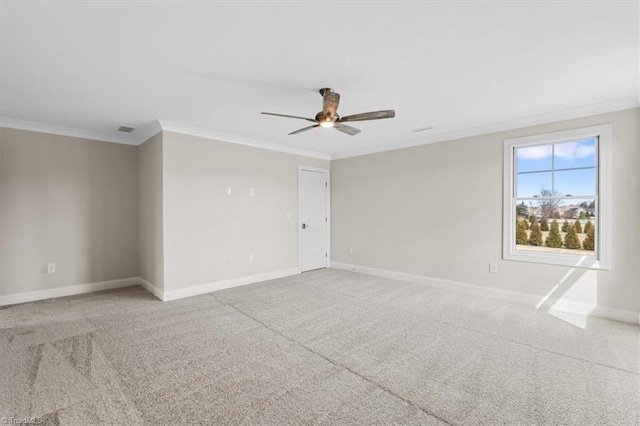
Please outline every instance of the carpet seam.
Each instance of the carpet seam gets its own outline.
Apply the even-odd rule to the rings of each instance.
[[[453,426],[453,424],[445,420],[434,413],[422,407],[414,402],[399,395],[387,388],[381,385],[353,370],[347,366],[331,359],[317,352],[298,341],[287,336],[256,318],[255,318],[242,310],[231,304],[220,300],[212,293],[207,293],[221,304],[228,306],[245,316],[257,322],[267,329],[286,339],[287,340],[325,360],[334,366],[342,368],[359,377],[368,383],[380,389],[414,407],[420,411],[441,421],[448,425]]]
[[[407,314],[414,315],[420,318],[426,318],[430,320],[478,334],[493,337],[507,342],[537,350],[551,354],[567,358],[589,364],[593,364],[604,368],[608,368],[640,377],[640,372],[636,372],[613,366],[603,364],[599,362],[589,360],[538,347],[530,344],[513,340],[497,335],[454,324],[440,319],[425,315],[412,311],[407,311],[399,309],[395,307],[376,302],[363,299],[357,297],[349,294],[340,292],[332,289],[327,289],[300,281],[292,280],[297,283],[349,297],[355,300],[383,307]]]
[[[122,381],[123,376],[119,370],[114,367],[111,361],[107,356],[101,344],[97,339],[92,340],[98,347],[102,353],[104,359],[108,365],[115,374],[117,379],[120,390],[122,393],[132,405],[141,423],[144,423],[144,419],[142,414],[134,398],[132,398],[129,394],[125,392],[125,387]],[[91,318],[85,315],[85,320],[91,324],[94,328],[96,331],[98,328]]]

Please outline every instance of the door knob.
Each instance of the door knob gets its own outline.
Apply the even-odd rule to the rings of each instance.
[[[302,229],[306,229],[307,225],[303,223],[302,225]]]

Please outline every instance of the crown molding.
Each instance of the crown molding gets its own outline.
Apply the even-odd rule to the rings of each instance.
[[[104,132],[85,129],[74,128],[43,123],[22,120],[5,117],[0,117],[0,127],[58,135],[109,142],[132,145],[137,145],[137,141],[130,137],[126,137],[133,135],[114,135],[109,132]]]
[[[103,132],[85,129],[74,128],[43,123],[22,120],[5,117],[0,117],[0,127],[58,135],[108,142],[138,146],[161,131],[167,131],[231,143],[249,146],[264,149],[326,160],[331,160],[330,155],[325,153],[277,144],[243,136],[225,133],[207,129],[184,125],[164,120],[155,120],[146,126],[137,128],[130,134],[117,135],[111,132]]]
[[[15,119],[7,117],[0,117],[0,127],[60,135],[137,146],[161,131],[167,131],[263,149],[320,159],[327,160],[337,160],[429,144],[511,130],[601,114],[640,107],[640,91],[638,95],[590,105],[583,107],[552,112],[473,128],[445,131],[427,136],[421,136],[390,145],[366,148],[332,155],[316,151],[273,143],[253,138],[185,125],[164,120],[155,120],[146,126],[138,128],[130,134],[115,135],[111,132],[105,132],[67,127]]]
[[[148,125],[141,128],[135,130],[137,143],[134,145],[140,145],[145,142],[149,139],[162,131],[162,129],[159,120],[155,120]]]
[[[225,142],[243,145],[263,149],[297,155],[326,160],[331,160],[331,156],[326,153],[278,144],[243,136],[215,131],[213,130],[189,126],[163,120],[158,120],[162,130],[171,132],[199,137]]]
[[[519,119],[496,123],[489,125],[465,129],[447,131],[437,134],[415,138],[389,146],[380,146],[345,152],[332,155],[330,160],[336,160],[407,148],[435,143],[511,130],[519,129],[573,119],[591,116],[623,110],[636,108],[640,106],[640,100],[633,96],[571,109],[557,111],[549,113],[531,116]]]
[[[160,131],[161,131],[160,125],[157,120],[146,126],[136,128],[131,134],[115,134],[111,132],[98,131],[86,129],[74,128],[49,124],[16,119],[5,117],[0,117],[0,127],[51,134],[79,138],[107,142],[123,144],[136,146],[142,143]]]

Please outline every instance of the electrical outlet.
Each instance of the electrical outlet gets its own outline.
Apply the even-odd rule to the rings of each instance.
[[[229,266],[231,265],[231,258],[227,258],[226,261],[226,265]]]
[[[254,188],[250,187],[252,188],[249,188],[248,192],[249,196],[254,196],[254,192],[255,194]]]
[[[499,273],[498,272],[498,267],[496,263],[489,263],[489,272],[495,274]]]
[[[47,273],[55,273],[56,271],[56,264],[54,263],[48,263],[47,266]]]
[[[231,187],[227,187],[226,189],[226,193],[227,195],[231,195],[231,191],[232,189]]]
[[[349,254],[353,254],[354,250],[353,247],[348,247],[348,252]]]
[[[254,256],[251,254],[250,254],[248,259],[249,263],[253,263],[254,261]]]

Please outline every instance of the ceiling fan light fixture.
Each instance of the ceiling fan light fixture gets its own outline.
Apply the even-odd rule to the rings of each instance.
[[[390,110],[374,111],[363,113],[349,115],[341,118],[337,113],[340,97],[340,95],[331,89],[325,88],[319,90],[323,98],[323,110],[316,114],[314,119],[305,117],[283,114],[267,112],[262,112],[262,114],[281,117],[298,119],[308,121],[315,124],[291,132],[289,135],[296,135],[318,127],[327,128],[333,128],[343,133],[354,136],[362,131],[343,122],[364,121],[395,118],[395,110]]]

